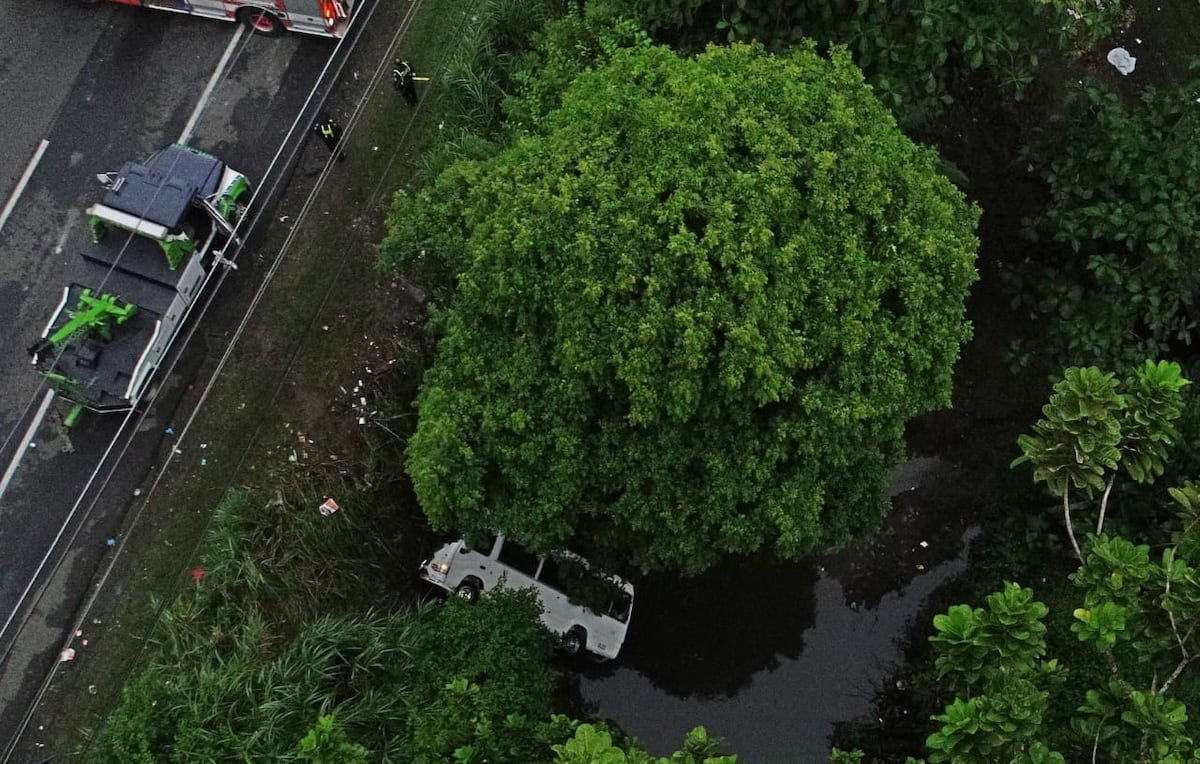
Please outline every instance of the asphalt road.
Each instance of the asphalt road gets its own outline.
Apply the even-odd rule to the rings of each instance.
[[[9,625],[0,631],[0,731],[13,729],[60,643],[110,537],[120,525],[121,513],[156,459],[178,393],[186,383],[188,361],[164,386],[117,471],[96,470],[99,459],[124,417],[87,415],[69,435],[57,424],[66,406],[54,403],[44,423],[28,440],[23,436],[43,394],[25,351],[57,305],[74,252],[89,240],[82,212],[101,190],[92,177],[177,140],[190,121],[195,125],[189,144],[218,155],[253,179],[261,179],[333,50],[331,40],[294,36],[272,39],[243,35],[220,82],[195,120],[194,111],[237,26],[105,3],[91,7],[71,1],[33,3],[0,2],[0,211],[21,191],[7,219],[0,213],[0,363],[0,471],[21,451],[20,466],[0,498],[0,623]],[[31,605],[27,594],[41,592],[50,578],[34,579],[35,571],[62,566],[47,595]],[[79,531],[81,541],[65,557],[48,551]],[[97,501],[79,495],[88,482],[106,487]],[[40,158],[25,184],[21,179],[41,146]],[[0,751],[8,738],[0,733]]]

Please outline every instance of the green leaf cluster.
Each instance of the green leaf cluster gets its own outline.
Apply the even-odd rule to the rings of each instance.
[[[777,50],[785,50],[806,38],[846,45],[882,100],[907,122],[918,122],[935,115],[952,99],[947,90],[951,80],[976,70],[986,73],[996,84],[1019,100],[1033,80],[1041,60],[1076,56],[1108,36],[1121,17],[1121,3],[1084,0],[1028,0],[1000,5],[982,0],[926,0],[916,4],[902,0],[805,0],[768,0],[764,2],[740,1],[721,4],[724,15],[717,28],[730,40],[760,40]],[[658,21],[652,16],[647,22],[652,26]]]
[[[369,751],[364,747],[351,741],[345,731],[335,723],[335,715],[327,714],[318,717],[315,726],[299,741],[298,748],[299,760],[316,764],[366,764],[369,760]]]
[[[1121,415],[1127,405],[1124,397],[1117,393],[1118,384],[1113,373],[1106,373],[1095,367],[1072,367],[1065,370],[1063,378],[1054,385],[1054,392],[1043,409],[1043,418],[1034,425],[1034,435],[1021,435],[1017,441],[1023,455],[1012,462],[1014,466],[1026,462],[1034,464],[1034,482],[1044,482],[1053,495],[1061,497],[1070,485],[1080,489],[1089,495],[1106,487],[1108,475],[1116,468],[1121,456],[1118,446],[1121,442]]]
[[[704,727],[693,728],[687,735],[682,749],[665,758],[654,758],[634,745],[627,743],[622,745],[614,741],[613,735],[602,725],[580,724],[575,730],[573,736],[552,747],[555,754],[554,764],[736,764],[737,756],[719,754],[723,742],[718,738],[710,737]]]
[[[1062,496],[1071,486],[1082,490],[1089,496],[1106,489],[1119,465],[1137,483],[1150,483],[1163,474],[1169,448],[1179,437],[1175,424],[1183,410],[1182,389],[1189,384],[1177,363],[1146,361],[1122,381],[1096,367],[1068,367],[1042,411],[1044,416],[1034,426],[1034,434],[1021,435],[1017,442],[1023,453],[1012,464],[1032,463],[1035,482],[1044,482],[1053,495]]]
[[[931,762],[972,760],[985,761],[1010,761],[1031,750],[1045,714],[1050,687],[1066,678],[1056,660],[1044,661],[1046,628],[1043,621],[1047,611],[1046,605],[1033,599],[1032,591],[1008,582],[1003,590],[987,597],[986,609],[957,605],[933,619],[936,632],[930,639],[937,652],[935,667],[941,686],[960,697],[933,719],[942,726],[926,740]],[[1047,751],[1045,761],[1063,761]]]
[[[581,7],[572,5],[562,17],[548,22],[533,37],[530,50],[522,56],[513,76],[515,86],[503,104],[508,131],[519,133],[540,129],[548,116],[560,106],[563,94],[581,73],[603,65],[617,50],[650,46],[650,38],[639,24],[622,10],[621,4],[600,0],[591,0]]]
[[[451,597],[414,636],[411,646],[415,658],[409,675],[413,690],[408,697],[410,743],[407,760],[419,764],[440,764],[458,756],[462,762],[505,761],[534,761],[545,752],[548,733],[541,725],[548,716],[556,681],[549,665],[556,640],[539,622],[541,606],[531,591],[495,590],[473,605]]]
[[[927,740],[930,761],[980,762],[1011,761],[1064,761],[1054,750],[1063,750],[1069,759],[1115,762],[1194,762],[1199,758],[1194,723],[1189,721],[1188,706],[1196,697],[1196,678],[1187,671],[1200,650],[1195,626],[1200,620],[1200,579],[1194,566],[1196,548],[1194,537],[1200,493],[1193,482],[1169,491],[1179,507],[1180,528],[1161,554],[1151,555],[1151,546],[1105,535],[1089,535],[1079,569],[1070,576],[1080,599],[1070,628],[1079,641],[1093,649],[1084,655],[1070,655],[1067,662],[1084,668],[1093,657],[1106,667],[1096,684],[1058,690],[1066,676],[1055,660],[1044,661],[1047,609],[1014,583],[987,599],[987,610],[958,605],[934,619],[937,675],[942,688],[957,696],[935,720],[940,726]],[[1063,729],[1046,724],[1049,705],[1066,703],[1073,707],[1057,709],[1055,716],[1070,721]]]
[[[609,63],[580,75],[540,133],[524,137],[489,161],[452,171],[451,184],[467,180],[444,226],[432,222],[422,241],[443,241],[464,230],[466,240],[439,248],[456,291],[438,320],[442,336],[417,401],[421,419],[409,446],[407,468],[425,511],[438,528],[501,529],[534,549],[553,550],[577,532],[632,556],[638,567],[704,570],[722,555],[750,553],[766,544],[787,558],[872,528],[886,509],[880,495],[889,469],[901,456],[905,420],[949,403],[951,368],[969,331],[962,308],[974,271],[976,212],[935,169],[935,156],[905,139],[842,50],[825,60],[809,48],[778,58],[753,45],[715,48],[693,59],[645,46],[614,51]]]
[[[1200,281],[1200,144],[1196,139],[1200,123],[1194,98],[1199,82],[1173,90],[1145,88],[1136,102],[1128,103],[1100,84],[1088,82],[1070,88],[1062,137],[1031,152],[1029,159],[1041,168],[1052,198],[1044,214],[1032,222],[1028,233],[1038,241],[1038,255],[1013,283],[1023,305],[1035,315],[1048,320],[1054,356],[1068,364],[1083,359],[1121,366],[1164,354],[1168,349],[1191,343],[1198,317],[1193,298]]]

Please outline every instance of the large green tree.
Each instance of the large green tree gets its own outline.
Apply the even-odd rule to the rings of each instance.
[[[654,45],[614,51],[609,62],[581,75],[539,129],[488,160],[455,165],[425,192],[396,198],[384,262],[452,275],[454,294],[438,313],[440,343],[419,395],[420,423],[409,445],[407,468],[424,509],[436,526],[469,530],[500,529],[542,550],[585,536],[589,546],[624,550],[640,568],[705,569],[722,555],[750,553],[766,545],[788,558],[871,529],[884,514],[883,488],[889,469],[903,457],[903,426],[911,416],[949,404],[953,363],[970,331],[962,313],[974,272],[976,212],[935,169],[936,155],[905,138],[843,50],[822,59],[810,46],[780,58],[757,46],[737,45],[686,58]]]

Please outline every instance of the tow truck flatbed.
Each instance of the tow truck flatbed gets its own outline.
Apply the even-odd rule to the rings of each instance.
[[[221,260],[221,247],[228,241],[244,211],[238,200],[250,189],[246,177],[211,155],[176,144],[140,162],[128,162],[118,171],[97,176],[108,190],[102,202],[87,209],[94,242],[77,255],[70,283],[64,288],[62,300],[31,350],[36,368],[75,406],[67,420],[71,424],[84,407],[98,411],[127,411],[137,404],[153,372],[173,342],[186,315]]]

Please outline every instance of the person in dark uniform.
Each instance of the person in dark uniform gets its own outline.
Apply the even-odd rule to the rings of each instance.
[[[332,154],[336,154],[339,161],[343,161],[346,157],[345,152],[340,149],[340,145],[343,135],[342,126],[328,112],[324,112],[314,124],[313,129]]]
[[[407,61],[398,58],[394,61],[393,76],[393,83],[395,88],[404,98],[410,106],[415,106],[419,101],[415,83],[415,78],[413,69]]]

